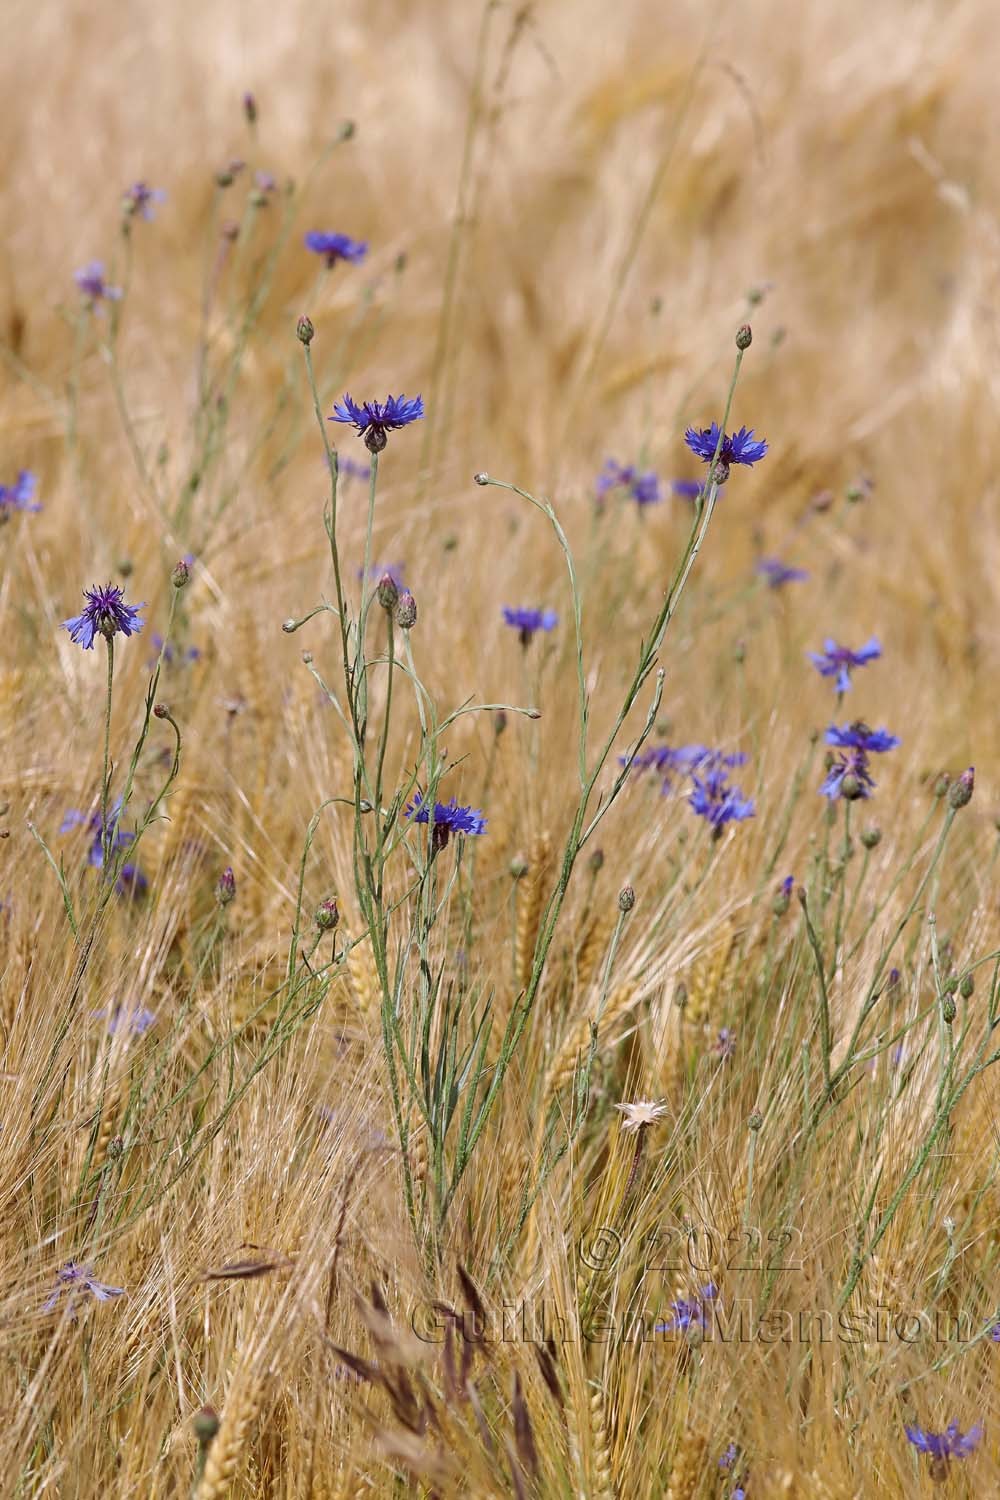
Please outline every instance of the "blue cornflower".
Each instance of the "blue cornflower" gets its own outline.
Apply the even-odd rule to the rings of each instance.
[[[119,828],[119,822],[122,811],[122,800],[119,796],[108,810],[107,832],[109,837],[106,841],[100,810],[87,814],[75,809],[69,810],[64,817],[59,830],[62,835],[76,827],[85,826],[93,836],[88,855],[88,865],[100,869],[104,863],[104,846],[107,841],[111,855],[127,847],[134,841],[135,834]]]
[[[304,236],[304,242],[307,249],[316,254],[324,257],[328,268],[332,268],[340,260],[357,264],[365,259],[368,249],[368,243],[354,240],[348,235],[341,233],[310,231]]]
[[[727,753],[702,744],[689,744],[677,747],[655,746],[641,752],[633,757],[631,761],[627,755],[619,757],[619,763],[640,770],[654,768],[663,775],[662,791],[666,793],[672,790],[671,774],[692,775],[697,771],[709,772],[725,768],[731,769],[746,763],[747,755],[743,752]]]
[[[870,773],[867,755],[863,750],[853,750],[833,759],[828,768],[827,774],[819,790],[821,794],[832,800],[841,797],[849,801],[869,798],[876,785]]]
[[[349,457],[338,455],[338,475],[343,478],[355,478],[365,481],[369,480],[371,472],[370,465],[358,463]]]
[[[714,1053],[722,1059],[727,1059],[734,1054],[736,1046],[736,1032],[728,1027],[723,1027],[719,1031],[712,1049]]]
[[[160,658],[161,648],[163,653],[162,659],[164,664],[170,666],[176,661],[180,664],[185,664],[200,660],[201,652],[199,648],[195,646],[188,647],[183,650],[168,642],[164,647],[164,637],[158,632],[153,632],[150,638],[150,642],[152,654],[149,659],[149,664],[152,668]]]
[[[143,181],[137,181],[126,190],[122,202],[124,213],[130,217],[140,217],[149,222],[154,218],[153,205],[164,202],[167,196],[164,190],[151,187]]]
[[[699,1297],[695,1299],[680,1299],[669,1303],[673,1316],[656,1324],[653,1332],[668,1332],[676,1329],[687,1331],[692,1325],[700,1329],[704,1329],[708,1310],[707,1303],[718,1298],[718,1289],[714,1283],[709,1283],[701,1289]]]
[[[768,450],[768,443],[763,440],[755,440],[753,430],[742,427],[735,434],[723,436],[713,476],[717,484],[723,484],[728,477],[731,465],[736,464],[750,466],[762,459]],[[711,463],[720,437],[719,423],[713,422],[708,429],[688,428],[685,434],[685,444],[706,463]]]
[[[595,483],[596,494],[600,499],[612,489],[624,488],[640,508],[662,501],[662,493],[659,478],[653,470],[641,474],[634,465],[622,465],[609,456]]]
[[[871,730],[863,721],[856,721],[842,727],[832,725],[827,729],[825,737],[827,744],[843,749],[859,749],[869,753],[882,753],[899,746],[901,742],[899,738],[885,730]]]
[[[122,866],[118,877],[115,883],[115,889],[121,895],[127,895],[135,899],[143,895],[148,888],[148,880],[144,873],[138,865],[132,862],[125,862]]]
[[[671,484],[671,491],[675,496],[695,502],[703,492],[703,486],[699,481],[687,480],[673,480]]]
[[[125,603],[123,588],[109,584],[102,588],[98,586],[83,592],[88,602],[80,614],[62,622],[73,640],[85,649],[92,649],[97,633],[109,640],[118,632],[128,636],[141,630],[144,623],[138,613],[145,603],[134,606]]]
[[[95,1019],[107,1019],[108,1024],[107,1028],[110,1035],[116,1035],[122,1031],[134,1036],[142,1036],[157,1020],[154,1012],[145,1007],[137,1005],[127,1008],[116,1002],[110,1007],[94,1012]]]
[[[480,810],[458,805],[453,796],[449,803],[434,802],[432,846],[434,851],[445,848],[451,834],[480,835],[485,834],[487,821]],[[430,822],[430,809],[424,800],[423,794],[417,791],[412,802],[405,810],[405,815],[414,822],[426,824]]]
[[[730,1442],[718,1460],[718,1466],[720,1470],[728,1472],[732,1467],[738,1455],[738,1450],[737,1446],[734,1442]]]
[[[0,484],[0,524],[7,520],[12,511],[38,512],[42,507],[33,500],[37,484],[36,475],[28,470],[20,470],[17,479],[11,486]]]
[[[369,578],[379,581],[383,576],[388,576],[398,590],[402,590],[404,586],[404,578],[405,566],[401,563],[386,564],[376,563],[369,568]],[[362,566],[357,569],[357,576],[359,580],[363,578],[364,570]]]
[[[709,770],[704,779],[692,773],[693,790],[689,799],[690,806],[697,815],[705,818],[711,825],[713,838],[720,838],[726,822],[746,820],[755,816],[755,805],[753,800],[744,798],[740,788],[730,785],[724,769]]]
[[[123,294],[121,289],[107,283],[104,278],[104,263],[100,261],[93,261],[74,273],[74,279],[79,289],[92,305],[104,300],[119,301]]]
[[[504,606],[502,612],[505,623],[519,631],[521,644],[526,647],[530,644],[535,633],[539,631],[548,632],[554,629],[558,621],[558,613],[549,609],[525,608]]]
[[[809,573],[805,570],[784,563],[776,557],[764,557],[757,562],[756,572],[765,579],[770,588],[779,588],[793,581],[806,581],[809,577]]]
[[[108,1285],[97,1280],[91,1267],[78,1264],[70,1260],[58,1271],[56,1288],[44,1304],[43,1311],[48,1312],[54,1310],[64,1290],[68,1290],[71,1296],[74,1291],[88,1291],[97,1300],[103,1302],[124,1294],[124,1288]]]
[[[825,639],[823,653],[807,651],[806,655],[811,659],[822,677],[836,677],[835,685],[838,693],[842,694],[848,691],[851,685],[850,669],[864,665],[881,657],[882,651],[877,637],[873,637],[855,651],[840,645],[830,638]]]
[[[353,425],[363,438],[370,452],[379,453],[386,447],[388,431],[403,427],[425,416],[422,397],[411,398],[388,396],[384,403],[374,402],[356,403],[349,394],[345,394],[342,402],[334,404],[334,415],[327,420]]]
[[[947,1478],[949,1460],[965,1458],[974,1451],[982,1435],[983,1429],[981,1424],[976,1424],[964,1435],[960,1430],[957,1422],[951,1422],[944,1432],[937,1433],[906,1424],[905,1429],[908,1440],[920,1451],[930,1456],[932,1477]]]

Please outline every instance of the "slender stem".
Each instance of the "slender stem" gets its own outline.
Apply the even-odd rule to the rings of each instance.
[[[114,656],[114,640],[112,635],[105,636],[107,652],[107,673],[103,769],[101,803],[101,834],[102,868],[103,876],[107,878],[110,859],[111,840],[108,822],[108,811],[110,787],[110,741],[112,705]]]

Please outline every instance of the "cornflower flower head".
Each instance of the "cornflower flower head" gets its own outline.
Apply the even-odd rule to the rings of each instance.
[[[756,568],[758,575],[764,578],[769,588],[780,588],[792,582],[803,581],[809,579],[809,573],[805,570],[786,564],[776,557],[763,557],[758,562]]]
[[[634,465],[622,465],[609,456],[595,483],[595,489],[599,502],[609,491],[620,488],[624,489],[640,508],[660,502],[663,497],[659,478],[653,470],[641,474]]]
[[[645,1129],[667,1114],[667,1104],[655,1101],[637,1101],[629,1103],[621,1103],[614,1106],[623,1116],[621,1123],[622,1130],[628,1132],[637,1132]]]
[[[732,1056],[736,1047],[736,1034],[730,1027],[723,1027],[719,1031],[712,1050],[721,1059],[725,1060]]]
[[[718,1460],[718,1466],[720,1470],[727,1472],[731,1469],[738,1455],[738,1449],[736,1444],[731,1441],[727,1446],[723,1453]]]
[[[721,769],[731,769],[746,763],[747,757],[744,752],[727,753],[702,744],[695,743],[676,747],[664,745],[651,747],[634,756],[631,761],[627,755],[619,756],[619,763],[637,770],[656,769],[663,777],[662,790],[665,794],[672,790],[671,774],[692,775],[697,771],[713,771]]]
[[[110,285],[104,278],[104,263],[100,261],[93,261],[74,272],[74,279],[78,288],[90,304],[94,306],[103,300],[114,301],[120,300],[123,294],[121,288]]]
[[[113,1036],[124,1033],[133,1036],[140,1037],[155,1024],[156,1016],[153,1011],[140,1005],[126,1007],[117,1002],[94,1013],[95,1019],[106,1019],[108,1033]]]
[[[861,720],[839,727],[833,724],[827,728],[825,739],[827,744],[842,749],[857,749],[869,753],[883,753],[899,746],[901,742],[899,738],[884,729],[873,730]]]
[[[733,464],[750,466],[761,460],[768,450],[767,441],[755,439],[753,430],[742,427],[731,435],[723,434],[712,477],[719,486],[728,479],[730,468]],[[690,450],[706,463],[711,463],[720,439],[720,428],[718,423],[714,422],[706,429],[688,428],[684,440]]]
[[[89,814],[73,809],[67,810],[59,829],[60,834],[64,834],[77,827],[84,826],[93,836],[88,855],[88,865],[100,869],[104,863],[104,846],[107,841],[111,855],[123,849],[133,842],[135,835],[118,827],[122,809],[122,800],[119,796],[108,810],[107,829],[107,840],[105,836],[105,827],[99,810]]]
[[[404,427],[424,416],[422,396],[412,398],[388,396],[385,402],[366,402],[358,405],[348,393],[341,402],[334,405],[334,414],[329,420],[354,426],[358,434],[363,437],[367,448],[373,453],[380,453],[387,446],[387,432]]]
[[[338,475],[345,478],[356,478],[363,481],[369,481],[371,472],[370,465],[360,463],[346,456],[338,456]]]
[[[487,820],[480,810],[458,805],[453,796],[448,803],[435,802],[433,808],[432,850],[436,852],[445,848],[452,834],[481,835],[486,832]],[[418,791],[404,815],[414,823],[430,824],[431,810],[422,793]]]
[[[505,606],[502,611],[503,618],[506,624],[518,630],[522,646],[526,647],[530,644],[535,633],[539,631],[546,632],[553,630],[558,622],[557,612],[548,609],[544,610],[535,608],[517,608]]]
[[[83,591],[88,602],[78,616],[66,620],[61,624],[69,631],[71,639],[86,649],[92,649],[96,635],[101,634],[109,641],[119,632],[129,636],[140,631],[144,623],[138,613],[144,602],[132,607],[125,602],[123,588],[109,584],[104,587],[97,586]]]
[[[905,1432],[908,1439],[919,1451],[928,1455],[931,1461],[931,1477],[936,1480],[947,1479],[949,1460],[963,1459],[973,1452],[981,1439],[983,1430],[982,1425],[977,1423],[964,1435],[960,1430],[957,1422],[952,1421],[943,1432],[936,1433],[922,1428],[917,1425],[905,1425]]]
[[[840,645],[828,637],[824,642],[824,650],[820,653],[810,651],[805,654],[811,659],[822,677],[835,677],[835,688],[840,695],[846,692],[851,688],[850,671],[882,657],[881,643],[873,637],[855,651]]]
[[[138,217],[150,222],[155,217],[153,205],[166,201],[166,191],[152,187],[140,180],[131,185],[123,196],[122,205],[123,211],[127,217]]]
[[[851,749],[845,753],[832,758],[825,778],[820,788],[820,793],[832,800],[839,798],[849,801],[869,798],[876,785],[870,773],[867,753],[861,749]]]
[[[201,659],[201,650],[195,646],[187,647],[182,650],[171,643],[164,643],[164,637],[158,632],[153,632],[150,638],[151,654],[148,665],[153,668],[159,658],[162,649],[162,659],[165,665],[171,666],[176,662],[183,665],[191,663]]]
[[[731,821],[742,821],[755,816],[755,805],[753,800],[744,797],[740,788],[730,784],[723,768],[709,770],[704,777],[692,773],[693,789],[688,801],[696,815],[705,818],[711,827],[713,838],[720,838],[727,823]]]
[[[98,1301],[104,1302],[124,1294],[124,1288],[112,1286],[101,1282],[97,1279],[91,1267],[78,1264],[71,1259],[57,1273],[55,1289],[43,1305],[43,1312],[50,1312],[54,1310],[63,1292],[67,1291],[72,1298],[75,1293],[88,1292]]]
[[[677,1329],[685,1331],[692,1327],[704,1330],[709,1309],[707,1305],[719,1297],[718,1289],[714,1283],[710,1283],[702,1288],[698,1297],[690,1299],[679,1299],[669,1304],[673,1316],[654,1325],[654,1332],[668,1332]]]
[[[401,563],[393,563],[387,564],[375,563],[370,566],[368,577],[378,582],[384,576],[388,576],[398,590],[402,590],[404,586],[405,565]],[[357,569],[357,576],[360,581],[364,575],[363,565]]]
[[[327,268],[332,268],[339,260],[357,264],[364,260],[368,251],[368,243],[354,240],[346,234],[313,230],[304,235],[304,244],[310,252],[324,257]]]
[[[119,895],[127,895],[136,900],[145,893],[148,888],[148,879],[138,865],[132,862],[125,862],[122,866],[118,877],[115,883],[115,888]]]
[[[696,502],[704,490],[701,482],[693,480],[675,480],[671,482],[671,491],[676,497]]]
[[[11,485],[0,485],[0,525],[7,520],[14,511],[37,512],[42,508],[34,499],[37,482],[36,476],[30,470],[20,470],[15,482]]]

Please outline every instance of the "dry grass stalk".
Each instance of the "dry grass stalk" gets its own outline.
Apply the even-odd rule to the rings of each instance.
[[[530,850],[528,870],[517,884],[517,917],[515,933],[515,983],[518,991],[524,990],[530,980],[552,849],[551,838],[545,831],[535,837]]]

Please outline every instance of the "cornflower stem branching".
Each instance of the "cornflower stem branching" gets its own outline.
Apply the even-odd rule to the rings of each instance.
[[[543,910],[530,978],[524,993],[511,1009],[491,1079],[469,1134],[464,1159],[456,1162],[456,1171],[463,1170],[481,1135],[531,1015],[583,837],[591,794],[625,721],[654,664],[708,530],[719,492],[716,470],[742,364],[744,349],[738,349],[715,450],[708,470],[712,477],[695,518],[689,540],[672,584],[643,646],[632,682],[592,768],[588,771],[586,746],[588,705],[584,672],[581,610],[571,550],[551,506],[515,486],[486,478],[487,482],[520,494],[548,517],[566,558],[571,583],[577,648],[580,738],[579,759],[581,794],[564,850],[557,884]]]

